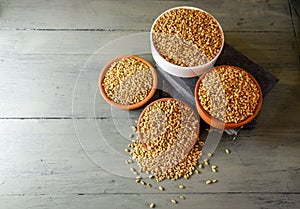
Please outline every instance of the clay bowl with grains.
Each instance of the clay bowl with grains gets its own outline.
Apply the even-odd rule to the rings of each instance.
[[[181,162],[192,152],[193,160],[193,166],[196,164],[198,157],[201,153],[193,148],[199,138],[200,126],[197,114],[196,114],[192,108],[180,100],[173,98],[163,98],[157,100],[146,106],[140,115],[137,127],[139,140],[143,148],[136,153],[133,153],[141,170],[147,172],[158,174],[166,173],[170,169],[174,168]]]
[[[194,77],[202,74],[212,67],[222,51],[224,44],[224,34],[220,24],[218,22],[212,15],[205,11],[198,8],[185,6],[183,7],[176,7],[163,12],[154,22],[152,26],[150,35],[151,51],[154,59],[161,69],[173,75],[180,77]]]
[[[158,81],[156,73],[152,65],[146,60],[137,56],[128,55],[124,56],[121,56],[113,59],[106,64],[100,73],[99,84],[100,93],[106,101],[113,106],[122,109],[130,110],[139,108],[146,104],[153,96],[156,90]]]
[[[201,118],[208,124],[216,128],[223,129],[232,129],[243,126],[253,120],[258,114],[262,105],[262,92],[260,86],[253,76],[246,71],[236,66],[222,65],[213,68],[199,78],[195,88],[195,96],[196,106]]]

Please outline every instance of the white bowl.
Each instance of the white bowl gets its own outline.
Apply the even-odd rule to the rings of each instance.
[[[170,74],[180,77],[193,77],[198,76],[204,73],[211,68],[212,68],[219,56],[222,51],[224,44],[225,40],[224,39],[224,34],[221,26],[217,20],[209,13],[205,11],[198,8],[186,6],[183,6],[179,7],[175,7],[165,11],[161,15],[157,17],[153,24],[151,28],[150,35],[150,40],[152,56],[159,67]],[[210,61],[202,65],[198,66],[188,67],[184,67],[173,64],[164,59],[159,53],[156,49],[153,43],[152,38],[152,34],[153,28],[159,18],[167,12],[176,9],[189,9],[198,10],[202,12],[204,12],[208,14],[215,19],[220,29],[222,36],[222,44],[220,49],[217,55]]]

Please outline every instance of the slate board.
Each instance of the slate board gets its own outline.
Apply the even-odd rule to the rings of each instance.
[[[229,45],[225,43],[222,51],[218,59],[215,64],[215,66],[224,65],[230,65],[237,66],[242,68],[251,74],[259,83],[263,93],[264,98],[272,89],[278,81],[276,77],[252,61],[244,55]],[[183,100],[195,108],[194,102],[191,102],[191,96],[193,97],[194,89],[199,77],[187,78],[181,78],[168,74],[164,76],[165,72],[159,72],[159,89],[164,89],[159,91],[157,98],[170,97],[175,97]],[[189,94],[191,94],[189,102],[186,98],[187,94],[182,96],[183,92],[178,92],[178,87],[177,89],[175,85],[181,85],[183,81],[190,89]],[[242,127],[245,129],[255,129],[256,119],[255,119]],[[165,76],[171,77],[177,84],[173,85],[167,80]],[[201,128],[206,128],[209,126],[201,120]],[[172,94],[168,93],[167,92],[171,92]]]

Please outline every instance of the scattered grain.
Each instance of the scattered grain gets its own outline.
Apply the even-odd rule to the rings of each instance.
[[[164,191],[164,187],[160,186],[159,187],[158,186],[159,190]]]
[[[182,195],[180,195],[179,198],[183,200],[186,198]]]
[[[204,183],[209,184],[213,183],[212,182],[211,180],[208,180]]]
[[[149,175],[149,179],[151,179],[155,177],[154,175]]]
[[[136,126],[132,126],[132,129],[135,133],[137,131],[137,127]]]
[[[204,161],[205,165],[209,165],[209,160],[208,159],[204,159]]]

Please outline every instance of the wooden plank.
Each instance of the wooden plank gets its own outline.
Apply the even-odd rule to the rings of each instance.
[[[293,132],[294,128],[296,128],[298,123],[296,118],[292,114],[298,115],[300,108],[300,104],[299,77],[300,73],[299,71],[294,74],[290,72],[291,73],[279,73],[278,76],[280,80],[279,82],[268,96],[264,100],[262,109],[258,118],[258,123],[262,125],[258,126],[263,132],[267,132],[271,131],[275,129],[284,131],[287,130]]]
[[[112,47],[115,47],[109,52],[115,53],[122,48],[116,44],[120,42],[116,39],[121,38],[120,40],[133,41],[130,37],[139,37],[145,41],[131,44],[137,44],[131,48],[135,49],[144,48],[150,52],[148,34],[144,32],[140,33],[130,32],[86,32],[46,31],[0,31],[0,55],[9,55],[13,58],[18,59],[15,55],[77,55],[86,54],[91,55],[103,47],[107,44]],[[233,32],[226,32],[225,37],[226,41],[259,64],[269,67],[283,67],[298,66],[297,43],[293,34],[284,32],[280,33],[275,32],[271,33],[267,32],[263,33],[247,32],[243,33]],[[97,52],[101,53],[102,51]]]
[[[148,208],[150,202],[154,201],[158,208],[200,208],[299,208],[300,181],[299,168],[300,149],[298,118],[300,107],[299,59],[295,37],[297,33],[295,25],[291,21],[294,5],[289,0],[213,1],[201,2],[176,0],[172,1],[102,0],[98,1],[60,0],[49,1],[35,0],[28,2],[17,0],[1,0],[0,5],[0,133],[2,143],[0,147],[0,200],[2,208]],[[219,166],[219,173],[213,173],[207,168],[203,169],[201,174],[188,180],[166,181],[158,184],[153,180],[153,188],[149,189],[135,183],[124,160],[129,158],[123,150],[127,146],[132,122],[138,117],[139,111],[116,111],[105,103],[97,91],[98,67],[105,64],[96,59],[85,65],[87,72],[82,89],[73,95],[74,87],[80,70],[95,51],[112,40],[140,31],[148,31],[154,19],[165,9],[182,4],[195,6],[207,9],[219,19],[226,33],[226,41],[262,66],[271,70],[281,80],[266,98],[255,131],[242,131],[237,141],[231,141],[228,136],[224,136],[210,162]],[[169,200],[178,196],[180,191],[188,198],[177,205],[170,204]],[[99,57],[104,59],[116,52],[121,53],[125,45],[120,45]],[[219,182],[212,185],[205,185],[205,179],[216,178]],[[185,184],[186,190],[177,190],[178,184]],[[160,184],[167,190],[161,193],[157,188]],[[232,151],[230,155],[223,153],[227,147]],[[77,106],[72,110],[73,101],[77,102]],[[202,132],[201,139],[205,139],[206,133]],[[81,116],[73,121],[74,116]],[[86,153],[82,148],[89,149]],[[141,47],[137,44],[135,50]]]
[[[298,56],[300,53],[300,5],[299,1],[295,0],[291,0],[289,1],[290,5],[292,22],[294,30],[294,31],[298,45]]]
[[[273,68],[278,69],[285,69],[291,67],[299,67],[299,61],[297,55],[297,44],[292,34],[282,33],[239,33],[225,33],[226,42],[233,46],[233,47],[247,56],[256,63],[262,66],[267,69]]]
[[[128,32],[45,32],[19,31],[15,32],[7,31],[0,31],[0,47],[4,51],[0,50],[0,76],[3,80],[0,84],[0,94],[1,100],[0,117],[72,117],[72,101],[75,83],[80,71],[91,56],[98,48],[106,44],[110,39],[125,36]],[[230,44],[235,47],[257,63],[271,71],[276,76],[281,80],[279,86],[266,107],[271,107],[271,110],[266,109],[266,115],[278,108],[285,106],[285,101],[293,99],[293,95],[298,92],[299,81],[299,68],[295,42],[292,34],[280,33],[247,33],[227,32],[226,36]],[[92,99],[84,99],[82,94],[80,100],[74,100],[79,102],[79,109],[83,116],[94,116],[94,107],[87,106],[93,101],[95,94],[97,101],[97,109],[101,107],[104,113],[109,113],[111,107],[101,104],[106,104],[97,93],[97,82],[101,66],[105,64],[95,58],[89,65],[86,78],[84,78],[88,85],[92,85]],[[286,107],[284,111],[280,111],[276,114],[287,113],[287,120],[290,115]],[[121,53],[117,47],[113,52]],[[107,116],[99,112],[98,116]],[[90,90],[86,86],[83,90]],[[271,105],[274,101],[277,106]],[[65,41],[61,42],[63,36]],[[87,111],[88,107],[92,112]]]
[[[202,2],[177,0],[171,1],[155,1],[119,0],[113,1],[105,0],[97,1],[89,0],[84,2],[77,0],[73,1],[65,0],[57,0],[46,2],[42,0],[27,1],[17,0],[3,0],[1,3],[1,10],[0,29],[7,29],[84,29],[113,30],[139,30],[149,31],[155,18],[164,11],[172,7],[185,5],[198,7],[210,12],[219,20],[225,31],[283,31],[289,33],[294,29],[290,21],[290,14],[288,1],[277,0],[267,1],[260,0],[242,1],[235,0],[233,1],[221,1],[216,0],[210,1],[200,1]]]
[[[55,63],[56,59],[52,57],[54,60],[48,63],[48,66],[44,68],[43,64],[33,63],[24,65],[27,71],[18,71],[15,73],[4,70],[0,72],[1,78],[3,79],[0,85],[0,92],[1,102],[0,115],[2,118],[11,117],[72,117],[72,101],[75,107],[74,112],[78,114],[77,116],[86,116],[90,117],[95,116],[94,111],[96,109],[96,116],[103,117],[111,117],[111,107],[103,100],[98,91],[97,83],[98,73],[94,73],[86,80],[93,86],[89,89],[87,85],[83,85],[83,90],[78,87],[74,99],[73,94],[76,79],[78,74],[68,71],[75,68],[72,62],[74,58],[73,56],[70,63]],[[271,112],[281,110],[275,114],[283,116],[289,124],[297,124],[288,119],[290,116],[296,123],[298,116],[289,111],[287,101],[294,101],[295,105],[291,107],[296,111],[298,107],[299,97],[294,97],[299,94],[299,72],[296,67],[294,71],[283,69],[278,69],[271,71],[281,80],[270,95],[265,99],[263,108],[260,114],[266,114],[266,117],[276,116]],[[271,120],[267,124],[276,125],[276,121]],[[57,69],[53,71],[43,71],[49,68]],[[65,57],[64,62],[70,60]],[[88,94],[82,93],[87,91]],[[5,68],[9,70],[12,68]],[[79,57],[76,62],[80,59]]]
[[[158,193],[157,187],[162,184],[166,189],[166,193],[180,193],[177,188],[179,184],[184,184],[187,188],[181,192],[191,193],[255,192],[263,193],[274,192],[299,192],[300,180],[298,160],[300,156],[299,128],[292,131],[275,130],[269,133],[258,131],[242,131],[239,138],[236,142],[224,137],[210,161],[218,166],[219,173],[212,173],[209,168],[201,169],[201,174],[193,176],[190,180],[183,179],[176,181],[166,180],[159,184],[153,179],[145,181],[153,183],[153,188],[149,189],[135,182],[127,164],[123,161],[128,158],[129,154],[125,154],[124,149],[128,143],[128,135],[122,137],[110,119],[97,121],[103,125],[98,131],[94,122],[87,120],[81,120],[77,123],[81,129],[76,131],[83,146],[90,143],[94,146],[93,150],[89,150],[87,154],[98,151],[102,158],[91,158],[102,167],[94,165],[88,158],[76,138],[72,120],[0,120],[0,134],[3,138],[0,148],[0,158],[1,162],[0,173],[0,196],[11,195],[38,195],[42,194],[51,195],[96,194],[133,193]],[[214,178],[220,180],[215,185],[205,185],[205,180]],[[230,155],[226,155],[224,151],[227,147],[232,151]],[[131,127],[127,126],[127,132],[131,133]],[[206,134],[202,133],[202,140]]]
[[[112,32],[102,31],[98,32],[84,31],[19,31],[5,31],[0,31],[0,40],[1,54],[6,55],[11,55],[18,54],[16,55],[29,54],[35,55],[42,54],[59,54],[63,55],[70,54],[93,54],[97,50],[107,44],[111,41],[116,39],[134,33],[132,32],[128,32],[118,31]]]
[[[217,209],[221,208],[244,209],[259,209],[263,208],[286,209],[294,209],[299,208],[300,203],[299,200],[299,194],[253,194],[189,194],[185,195],[187,199],[181,201],[176,205],[170,203],[170,198],[175,198],[179,195],[159,194],[148,195],[142,194],[134,194],[110,195],[106,194],[102,195],[76,195],[72,196],[68,195],[58,195],[36,196],[1,196],[0,199],[3,207],[7,209],[24,208],[62,209],[63,208],[75,209],[80,208],[92,209],[99,208],[120,208],[124,209],[139,208],[149,208],[149,204],[152,202],[156,202],[156,208],[200,208],[198,207],[204,208]]]

